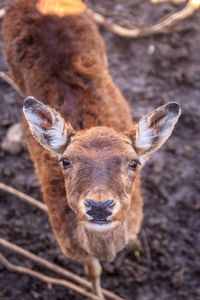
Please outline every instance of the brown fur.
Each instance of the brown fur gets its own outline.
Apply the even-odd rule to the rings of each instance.
[[[61,18],[55,15],[43,16],[34,7],[35,1],[25,1],[21,0],[11,6],[6,15],[3,27],[4,49],[10,68],[11,74],[24,96],[32,95],[58,110],[64,118],[71,123],[74,129],[90,128],[94,126],[105,125],[113,128],[118,131],[129,130],[132,125],[131,117],[127,104],[118,89],[113,83],[108,71],[105,47],[97,28],[86,13],[76,16],[68,16]],[[65,190],[62,172],[56,160],[42,147],[35,141],[25,121],[25,131],[28,147],[35,165],[35,168],[41,184],[45,201],[48,207],[51,224],[64,253],[72,258],[83,260],[89,255],[93,255],[101,259],[113,259],[118,251],[124,247],[128,240],[128,232],[136,236],[139,230],[142,217],[142,201],[139,190],[139,176],[135,180],[135,186],[130,209],[122,226],[104,235],[104,239],[111,241],[108,249],[106,242],[102,244],[101,234],[88,236],[87,230],[77,223],[76,216],[66,202]],[[86,139],[77,142],[76,149],[81,150],[81,160],[87,164],[90,160],[92,148],[95,156],[95,149],[108,146],[108,141],[112,143],[111,138],[107,139],[107,132],[103,127],[88,147]],[[118,140],[112,142],[115,143],[116,153],[107,151],[101,155],[107,155],[110,162],[110,157],[123,155],[125,149],[119,150]],[[78,191],[85,188],[78,185],[75,179],[74,186],[69,187],[70,193],[76,195]],[[88,184],[90,174],[83,174],[82,179],[82,185]],[[113,184],[120,190],[119,178],[113,178]],[[109,167],[114,176],[115,162],[111,160]],[[79,174],[73,178],[80,178],[81,170],[79,170]],[[119,211],[118,218],[122,218]],[[97,175],[95,181],[99,180]]]
[[[142,220],[142,211],[143,201],[140,193],[139,160],[143,164],[169,137],[180,114],[180,106],[176,103],[170,103],[159,108],[143,117],[137,125],[133,125],[127,103],[118,89],[113,83],[108,71],[105,47],[102,39],[95,25],[86,12],[73,15],[71,8],[73,1],[65,0],[51,0],[51,6],[44,0],[40,0],[40,13],[36,8],[37,0],[19,0],[10,7],[5,16],[3,26],[4,49],[13,79],[19,87],[23,96],[33,96],[43,102],[28,97],[24,104],[24,128],[29,151],[34,162],[35,169],[42,187],[43,195],[48,208],[50,221],[58,242],[64,254],[71,258],[86,262],[85,271],[92,280],[94,292],[102,298],[99,279],[101,268],[97,259],[110,261],[115,258],[117,252],[124,248],[127,243],[136,239]],[[97,218],[90,212],[96,209],[88,202],[92,202],[96,205],[112,205],[103,209],[96,211]],[[53,15],[47,13],[54,11],[54,2],[58,5]],[[70,15],[63,12],[70,7]],[[59,4],[66,3],[65,10]],[[68,163],[62,165],[65,159]],[[60,165],[57,158],[61,158]]]

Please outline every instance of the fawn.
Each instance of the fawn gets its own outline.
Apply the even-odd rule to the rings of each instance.
[[[113,82],[107,67],[107,60],[104,42],[81,0],[16,0],[7,10],[3,24],[3,34],[4,50],[12,77],[25,98],[24,105],[24,130],[29,151],[42,188],[44,200],[47,206],[51,225],[58,242],[63,252],[67,257],[84,262],[86,273],[92,281],[94,293],[103,298],[100,283],[101,267],[98,260],[112,261],[115,257],[117,252],[123,249],[128,242],[135,240],[140,229],[143,216],[142,211],[143,202],[140,191],[140,178],[139,171],[154,151],[158,150],[171,134],[180,114],[179,104],[174,102],[169,103],[142,117],[139,123],[133,124],[128,105],[119,90]]]

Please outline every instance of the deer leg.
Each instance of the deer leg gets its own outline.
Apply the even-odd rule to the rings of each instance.
[[[97,258],[92,258],[91,259],[85,262],[84,267],[85,272],[91,281],[92,283],[92,289],[95,294],[102,299],[105,299],[102,293],[100,278],[102,271],[101,265],[100,264]]]

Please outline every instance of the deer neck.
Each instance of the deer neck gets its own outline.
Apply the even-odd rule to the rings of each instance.
[[[83,0],[39,0],[36,6],[40,13],[41,13],[44,15],[51,14],[56,15],[60,17],[63,17],[67,15],[71,15],[83,13],[85,11],[86,7],[82,1]]]
[[[124,248],[128,241],[127,229],[127,225],[125,221],[123,223],[115,227],[114,229],[100,232],[91,230],[81,224],[79,228],[78,231],[80,235],[80,239],[79,239],[82,243],[83,248],[88,252],[88,254],[97,258],[104,261],[112,261],[115,257],[117,253],[118,252]]]

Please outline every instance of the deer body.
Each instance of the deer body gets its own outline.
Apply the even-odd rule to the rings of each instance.
[[[78,12],[58,14],[56,10],[50,11],[43,9],[48,1],[20,0],[10,6],[4,19],[3,30],[4,49],[12,77],[20,89],[21,93],[24,97],[33,96],[25,101],[24,108],[25,117],[24,122],[26,141],[42,188],[44,199],[48,207],[50,221],[58,242],[64,254],[73,259],[82,261],[86,263],[85,268],[86,272],[93,281],[94,291],[102,298],[99,280],[101,271],[97,259],[112,261],[117,252],[124,248],[128,241],[136,238],[142,222],[142,208],[143,202],[140,192],[139,161],[143,164],[151,154],[161,146],[171,133],[180,113],[179,104],[171,103],[160,108],[143,118],[139,124],[133,124],[127,103],[113,82],[107,67],[107,60],[104,43],[95,25],[85,10]],[[66,0],[60,2],[65,3],[71,2]],[[59,158],[63,166],[57,162]]]

